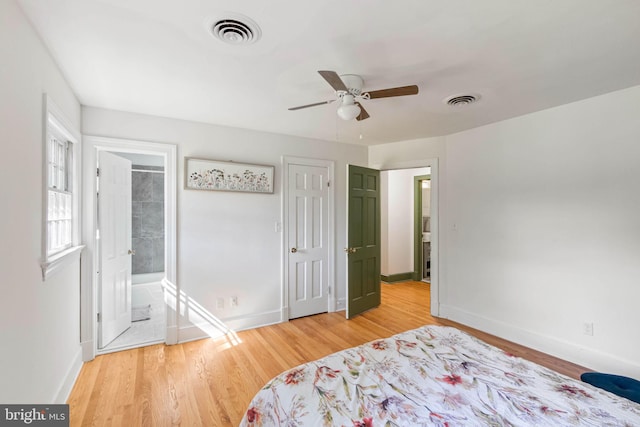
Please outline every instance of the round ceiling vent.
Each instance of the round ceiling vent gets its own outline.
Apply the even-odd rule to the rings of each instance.
[[[465,94],[467,95],[457,95],[449,97],[444,100],[445,103],[451,106],[466,106],[473,103],[477,102],[481,96],[477,95]]]
[[[223,18],[213,20],[210,26],[211,34],[216,38],[228,44],[238,45],[255,43],[261,36],[261,31],[257,24],[250,19],[240,15],[231,15]]]

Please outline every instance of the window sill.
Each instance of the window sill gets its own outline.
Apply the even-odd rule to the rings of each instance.
[[[54,272],[74,261],[78,260],[85,246],[80,244],[79,246],[75,246],[50,257],[41,263],[43,281],[50,277]]]

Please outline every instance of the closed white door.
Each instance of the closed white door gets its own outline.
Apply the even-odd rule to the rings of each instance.
[[[328,299],[329,295],[328,282],[329,251],[328,244],[328,168],[324,167],[293,164],[289,164],[288,169],[288,288],[289,318],[301,317],[328,311]]]
[[[100,294],[99,315],[99,347],[103,348],[131,326],[131,217],[131,161],[107,152],[99,152],[99,185],[98,210],[100,264],[99,271]]]

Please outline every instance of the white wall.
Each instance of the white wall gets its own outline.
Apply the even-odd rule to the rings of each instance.
[[[381,171],[381,208],[382,246],[381,275],[388,276],[414,272],[414,176],[429,174],[429,168],[413,168],[385,171]]]
[[[3,208],[0,214],[0,270],[2,274],[0,308],[0,340],[2,347],[0,354],[0,403],[64,403],[81,365],[79,339],[79,269],[78,261],[54,273],[45,283],[42,279],[40,265],[42,234],[43,93],[48,93],[52,100],[63,110],[69,120],[80,130],[80,105],[44,46],[14,1],[0,1],[0,124],[3,152],[0,161],[1,196]]]
[[[336,220],[336,295],[344,309],[346,264],[342,248],[346,246],[345,212],[346,194],[346,163],[367,165],[367,148],[362,146],[327,142],[233,128],[196,123],[87,107],[83,109],[83,134],[178,144],[178,285],[191,301],[202,306],[207,312],[231,326],[246,328],[279,321],[282,304],[282,233],[274,231],[276,223],[282,221],[281,160],[282,155],[335,160]],[[183,190],[184,156],[271,165],[275,165],[275,194],[255,194]],[[179,341],[202,336],[202,332],[191,327],[191,323],[183,318],[180,324]],[[230,296],[238,296],[239,306],[232,308],[228,305]],[[225,298],[225,309],[216,309],[216,298]]]
[[[640,321],[638,278],[640,274],[640,156],[640,86],[459,133],[445,137],[441,171],[440,226],[446,246],[443,253],[444,269],[440,285],[441,313],[445,316],[598,370],[640,377],[640,335],[636,328]],[[381,164],[391,155],[398,157],[398,152],[371,147],[370,158]],[[423,148],[419,143],[403,151],[404,156],[421,156]],[[583,335],[583,322],[594,322],[594,336]]]

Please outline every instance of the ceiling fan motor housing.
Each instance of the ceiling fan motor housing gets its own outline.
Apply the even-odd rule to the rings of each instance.
[[[361,76],[353,74],[345,74],[340,76],[340,78],[344,83],[348,90],[348,93],[356,97],[361,95],[364,82]]]

